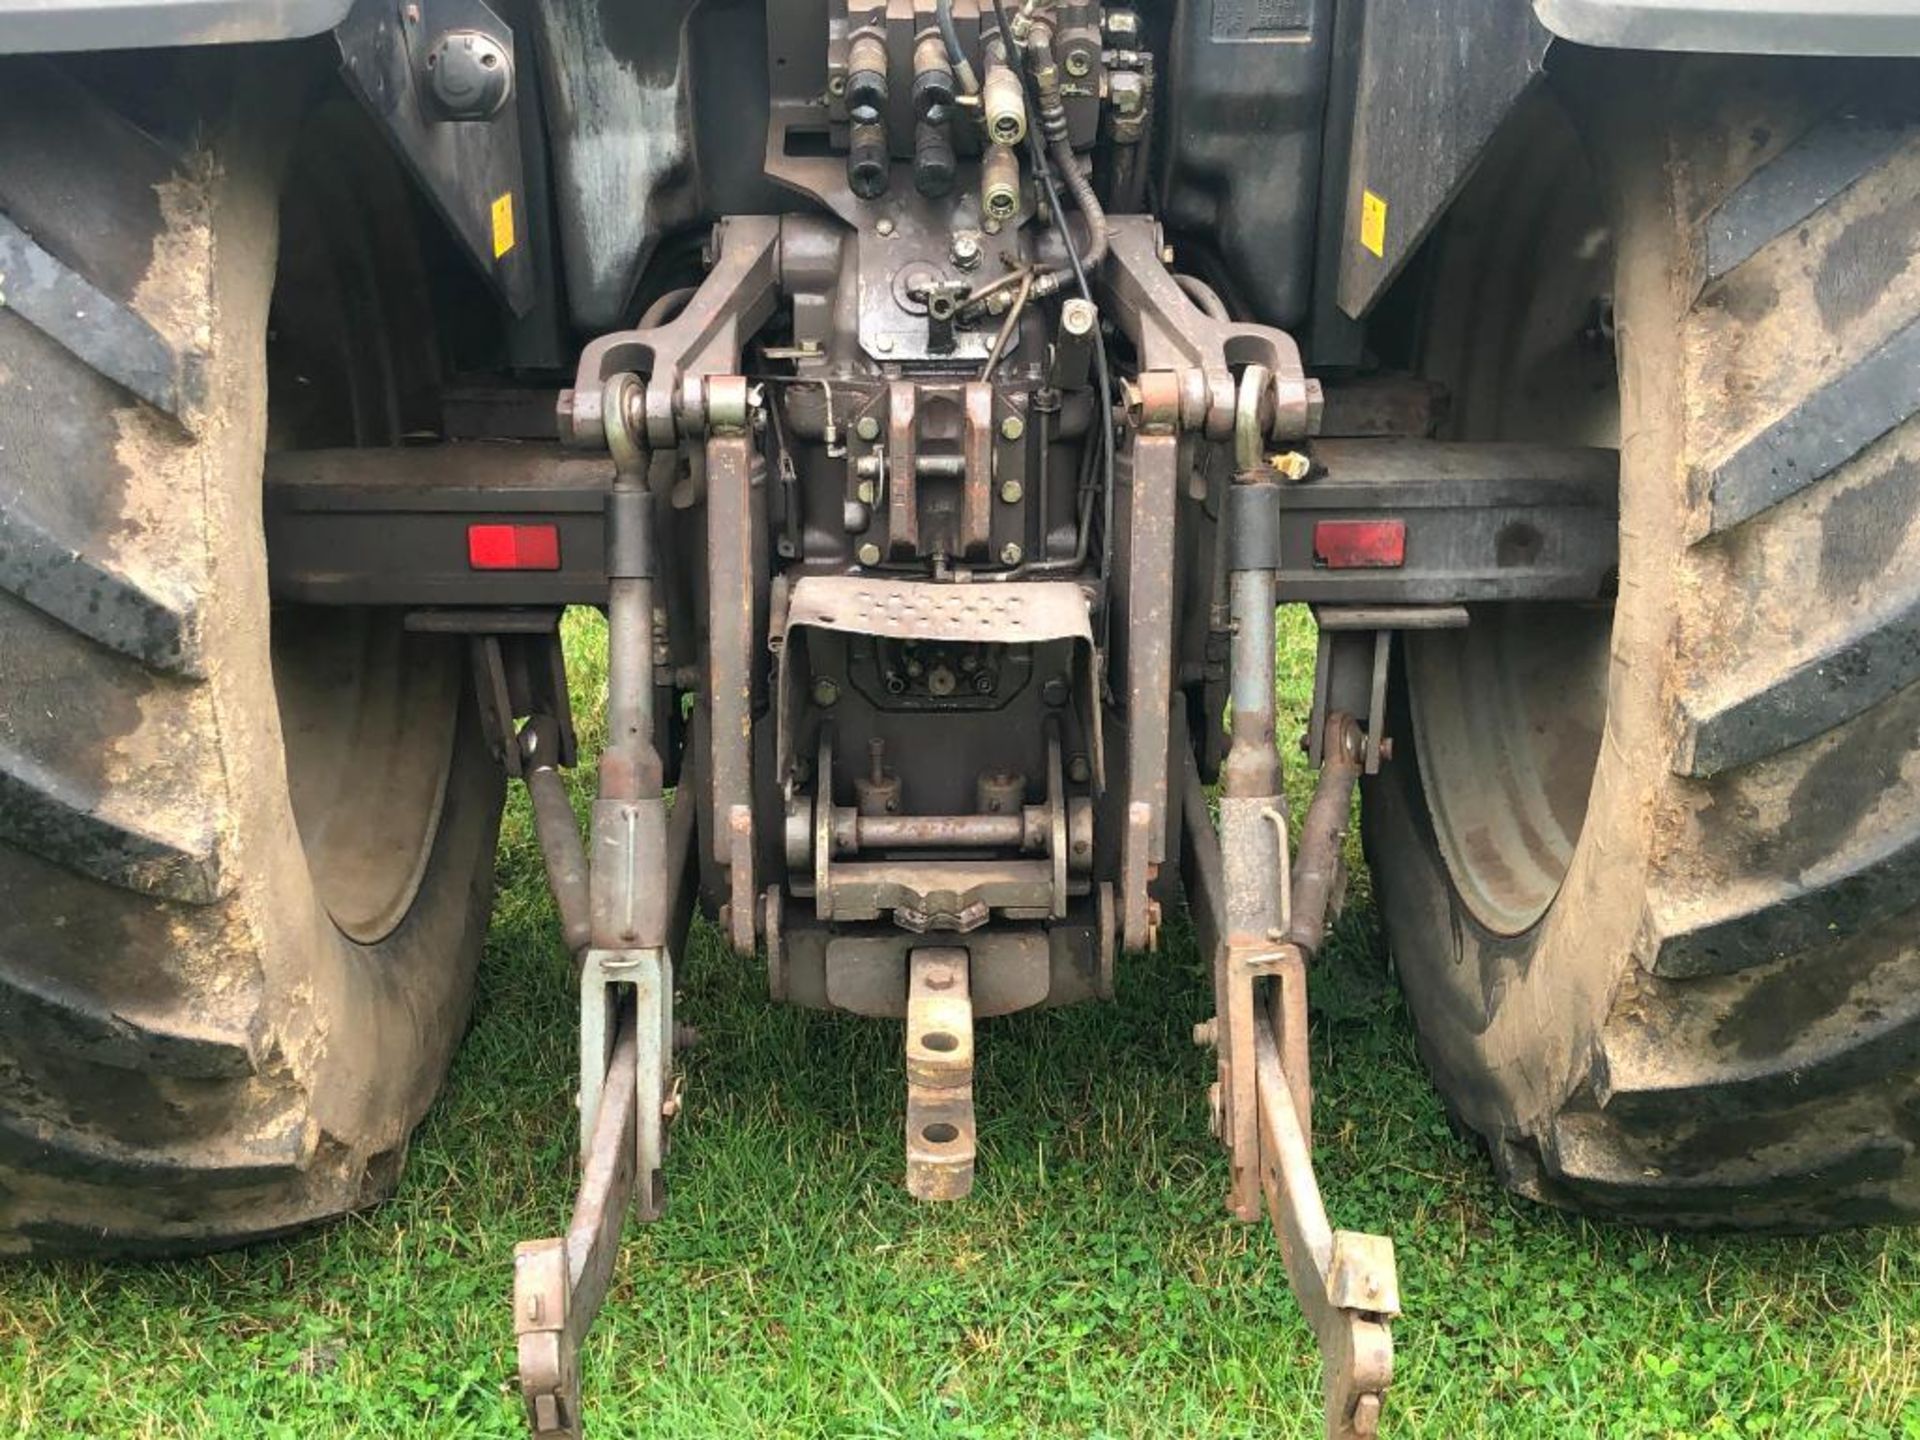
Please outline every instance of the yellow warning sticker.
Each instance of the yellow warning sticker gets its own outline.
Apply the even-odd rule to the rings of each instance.
[[[1363,189],[1360,223],[1360,245],[1376,257],[1383,258],[1387,215],[1387,201],[1370,190]]]
[[[498,260],[513,248],[516,240],[514,222],[512,192],[503,193],[493,201],[491,207],[492,242],[494,258]]]

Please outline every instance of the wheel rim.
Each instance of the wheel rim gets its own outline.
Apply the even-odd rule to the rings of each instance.
[[[1465,630],[1407,633],[1403,666],[1424,793],[1438,848],[1460,900],[1479,923],[1497,934],[1519,935],[1538,923],[1560,890],[1582,832],[1605,726],[1611,605],[1530,604],[1474,606]],[[1451,438],[1617,446],[1619,401],[1611,322],[1612,246],[1595,178],[1574,130],[1558,107],[1543,97],[1522,144],[1491,156],[1438,255],[1424,372],[1450,386],[1455,404]],[[1523,214],[1507,197],[1527,196]]]
[[[1497,933],[1518,934],[1536,923],[1557,894],[1581,832],[1604,724],[1610,612],[1555,605],[1473,607],[1467,630],[1423,635],[1408,647],[1406,664],[1416,745],[1435,836],[1461,899],[1480,922]]]
[[[342,934],[364,945],[382,940],[403,922],[418,894],[438,835],[452,765],[464,669],[457,640],[407,633],[401,610],[274,604],[271,625],[272,658],[290,801],[316,895]],[[431,408],[436,369],[430,317],[416,312],[425,289],[408,223],[406,195],[389,174],[344,173],[338,156],[370,153],[340,132],[365,127],[357,109],[323,109],[307,125],[283,191],[280,251],[268,350],[269,449],[392,445],[438,421]]]
[[[330,613],[315,607],[281,607],[273,617],[273,660],[291,804],[316,891],[339,930],[360,943],[374,943],[392,932],[408,912],[425,873],[442,812],[452,757],[460,668],[443,644],[406,633],[399,613],[365,610]]]

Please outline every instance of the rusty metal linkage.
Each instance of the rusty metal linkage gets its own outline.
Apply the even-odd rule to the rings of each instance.
[[[973,1103],[974,1039],[968,951],[953,947],[928,947],[913,950],[909,964],[909,988],[905,1037],[908,1090],[905,1125],[907,1188],[917,1199],[932,1201],[961,1199],[971,1191],[977,1138]]]
[[[1198,770],[1188,756],[1182,794],[1187,836],[1186,879],[1198,937],[1214,958],[1218,1014],[1195,1037],[1217,1046],[1223,1079],[1214,1091],[1216,1128],[1232,1159],[1230,1207],[1240,1218],[1253,1219],[1263,1203],[1282,1245],[1292,1288],[1320,1339],[1329,1440],[1356,1440],[1377,1434],[1381,1404],[1392,1373],[1391,1320],[1400,1308],[1391,1239],[1330,1229],[1311,1166],[1305,973],[1312,947],[1324,932],[1329,876],[1335,866],[1353,790],[1364,764],[1365,737],[1350,717],[1335,715],[1328,723],[1338,737],[1319,778],[1293,879],[1289,923],[1262,937],[1229,930],[1237,864],[1215,836]],[[1244,1207],[1250,1185],[1256,1208]]]
[[[515,1252],[514,1312],[519,1378],[528,1419],[536,1440],[581,1440],[579,1344],[606,1296],[634,1183],[637,1053],[635,1016],[625,1013],[604,1080],[605,1102],[600,1106],[586,1149],[582,1178],[566,1235],[520,1243]]]
[[[1356,783],[1382,745],[1383,706],[1373,706],[1371,733],[1344,712],[1320,718],[1317,783],[1293,858],[1274,714],[1276,573],[1281,561],[1278,526],[1257,521],[1279,514],[1276,471],[1263,462],[1263,366],[1249,363],[1239,377],[1233,421],[1233,513],[1242,520],[1229,538],[1231,745],[1223,765],[1217,837],[1195,761],[1187,748],[1181,799],[1188,837],[1185,880],[1200,939],[1212,957],[1217,1012],[1195,1035],[1215,1048],[1219,1077],[1212,1091],[1213,1124],[1232,1162],[1228,1208],[1240,1219],[1253,1220],[1264,1206],[1280,1240],[1293,1290],[1314,1328],[1322,1350],[1326,1434],[1333,1440],[1374,1436],[1393,1367],[1389,1322],[1399,1307],[1391,1240],[1330,1229],[1312,1168],[1306,967],[1324,938]]]

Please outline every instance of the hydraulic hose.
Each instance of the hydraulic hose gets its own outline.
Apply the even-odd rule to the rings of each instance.
[[[1095,270],[1108,252],[1108,226],[1105,213],[1089,179],[1072,150],[1056,58],[1053,51],[1053,27],[1042,21],[1030,25],[1026,48],[1026,67],[1035,97],[1039,124],[1051,162],[1087,224],[1087,241],[1078,259],[1083,270]],[[1070,270],[1053,272],[1036,284],[1036,295],[1043,296],[1053,292],[1075,277]]]
[[[935,0],[936,20],[957,81],[963,94],[974,95],[979,93],[979,80],[962,47],[952,15],[951,0]]]

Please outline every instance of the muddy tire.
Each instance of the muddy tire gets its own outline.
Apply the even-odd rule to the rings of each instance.
[[[1478,613],[1467,633],[1409,638],[1402,673],[1398,759],[1365,794],[1366,835],[1392,952],[1433,1074],[1457,1119],[1486,1139],[1503,1180],[1521,1192],[1570,1208],[1671,1225],[1820,1227],[1920,1214],[1920,477],[1920,73],[1908,66],[1577,57],[1555,81],[1561,109],[1495,155],[1434,255],[1431,368],[1459,389],[1461,435],[1622,443],[1621,569],[1613,612]],[[1555,125],[1594,161],[1597,183],[1551,152]],[[1618,389],[1592,365],[1610,336],[1618,357]]]
[[[223,93],[216,73],[126,87],[108,58],[90,70],[8,61],[0,75],[0,581],[0,1247],[42,1250],[184,1250],[237,1243],[365,1205],[386,1193],[464,1027],[487,908],[501,785],[465,707],[460,657],[404,635],[394,615],[336,613],[325,622],[270,607],[261,510],[280,187],[300,153],[286,78],[216,102],[180,98]],[[376,309],[378,227],[360,221],[394,200],[375,165],[338,179],[331,255],[302,260],[301,286]],[[353,427],[364,440],[401,414],[398,401]],[[321,431],[323,408],[307,401],[297,423]],[[386,377],[414,373],[388,357],[369,368]]]

